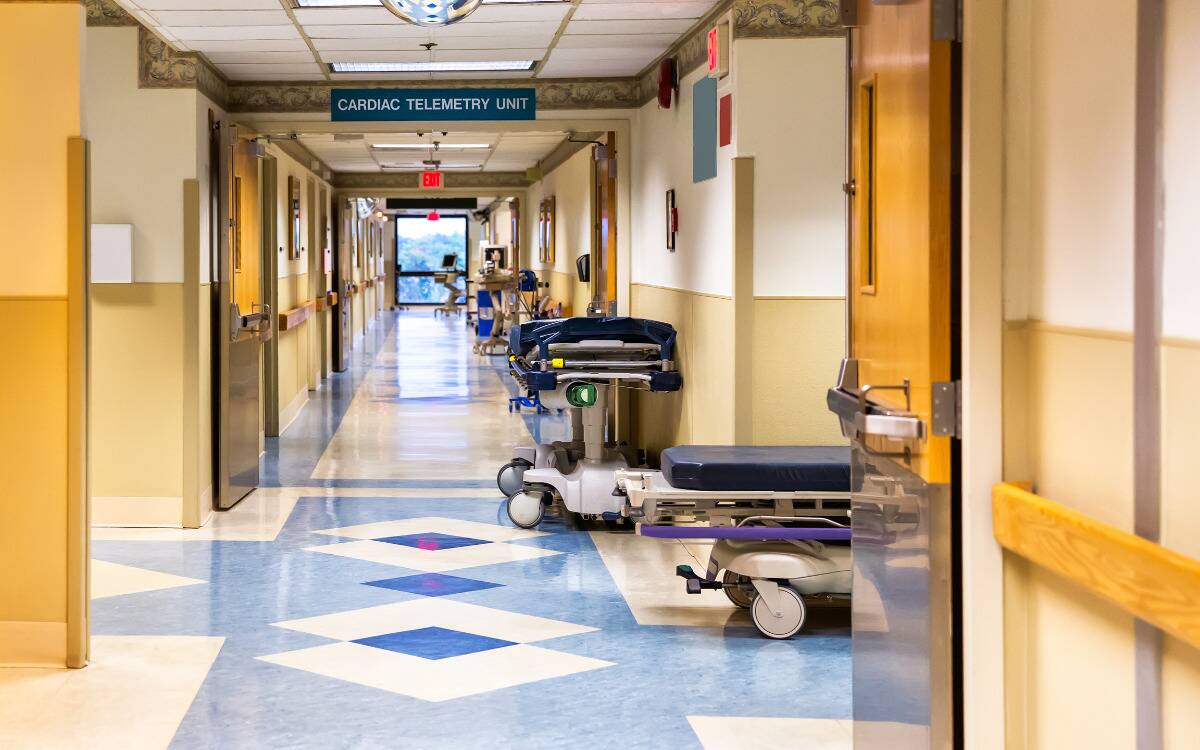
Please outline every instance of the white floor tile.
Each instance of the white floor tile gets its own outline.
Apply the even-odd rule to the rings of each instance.
[[[638,623],[642,625],[659,625],[705,627],[723,627],[732,622],[751,626],[748,611],[736,608],[721,591],[705,591],[698,595],[687,595],[683,580],[674,575],[677,564],[690,564],[699,575],[705,574],[711,544],[686,544],[658,540],[631,534],[616,534],[601,531],[590,534],[608,570]]]
[[[495,542],[501,542],[545,536],[544,532],[464,520],[435,517],[425,517],[363,524],[354,526],[321,530],[314,533],[359,539],[375,539],[419,533],[442,533]]]
[[[449,700],[528,683],[613,666],[610,662],[524,645],[519,645],[437,660],[430,660],[353,643],[338,643],[258,658],[265,661],[433,702]]]
[[[709,716],[688,716],[688,720],[705,750],[780,750],[784,748],[802,748],[806,750],[853,750],[853,734],[851,721],[799,718],[764,718]]]
[[[174,575],[146,569],[98,560],[92,560],[91,571],[91,598],[95,599],[207,583],[202,580]]]
[[[526,643],[596,631],[592,627],[496,609],[445,598],[425,598],[374,607],[277,623],[278,627],[346,641],[427,627],[439,627],[519,643]]]
[[[97,636],[93,638],[91,666],[78,670],[0,669],[0,746],[8,750],[128,749],[149,750],[168,747],[223,644],[224,638],[183,636]]]
[[[427,572],[444,572],[485,565],[492,565],[510,562],[528,560],[562,554],[558,551],[500,543],[491,543],[451,549],[429,550],[370,540],[349,542],[305,548],[307,551],[324,553]]]

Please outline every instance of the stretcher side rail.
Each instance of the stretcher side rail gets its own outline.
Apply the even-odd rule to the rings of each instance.
[[[727,539],[753,541],[850,541],[852,531],[848,528],[812,527],[782,527],[747,525],[732,527],[716,527],[639,524],[638,533],[643,536],[662,539]]]

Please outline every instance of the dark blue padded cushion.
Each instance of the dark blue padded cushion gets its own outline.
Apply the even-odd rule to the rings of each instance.
[[[701,491],[803,491],[850,492],[850,451],[848,447],[825,446],[676,446],[663,451],[661,455],[662,473],[674,488]]]

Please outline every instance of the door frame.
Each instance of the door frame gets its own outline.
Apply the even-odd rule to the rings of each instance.
[[[279,189],[278,164],[276,157],[269,155],[260,159],[260,188],[262,239],[260,248],[262,288],[264,306],[273,321],[278,311],[278,279],[279,257],[283,248],[277,250],[278,238]],[[273,335],[264,343],[263,356],[263,432],[265,437],[278,437],[280,429],[279,418],[280,414],[278,393],[279,365],[278,336]]]

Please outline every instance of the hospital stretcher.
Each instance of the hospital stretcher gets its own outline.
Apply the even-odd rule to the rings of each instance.
[[[547,506],[559,500],[568,511],[595,518],[621,519],[624,498],[613,495],[615,471],[642,464],[638,451],[607,436],[608,411],[613,389],[619,388],[661,392],[678,391],[683,382],[673,360],[676,333],[672,326],[655,321],[622,317],[598,317],[531,321],[511,327],[508,346],[510,373],[535,404],[554,409],[570,410],[572,439],[517,449],[515,457],[498,471],[497,484],[506,498],[507,515],[517,525],[528,529],[540,524]]]
[[[776,639],[792,637],[802,629],[807,615],[806,599],[845,599],[850,595],[851,582],[849,449],[836,447],[679,446],[662,451],[662,471],[624,470],[616,472],[617,493],[625,497],[624,515],[637,521],[639,535],[666,540],[714,540],[708,566],[703,577],[684,564],[675,573],[685,579],[688,593],[698,594],[707,589],[721,589],[736,606],[750,609],[753,622],[763,635]]]

